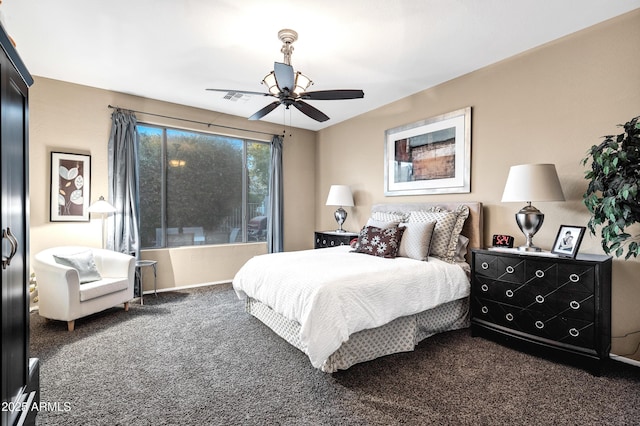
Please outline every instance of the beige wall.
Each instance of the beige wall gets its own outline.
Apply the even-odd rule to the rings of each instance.
[[[589,215],[580,200],[586,186],[580,161],[589,146],[599,142],[601,135],[618,132],[617,125],[640,113],[640,57],[635,53],[640,42],[640,10],[631,13],[414,95],[316,133],[294,129],[290,138],[288,133],[284,145],[285,215],[285,250],[311,249],[314,229],[334,229],[333,208],[324,205],[330,184],[349,184],[354,191],[356,207],[350,209],[345,228],[356,231],[365,223],[372,203],[401,201],[478,200],[485,204],[485,244],[493,233],[510,233],[520,245],[523,238],[512,216],[521,206],[516,203],[501,203],[500,199],[509,166],[522,163],[551,162],[556,164],[567,201],[563,203],[541,203],[537,205],[546,215],[545,224],[534,240],[539,246],[549,249],[560,224],[585,225]],[[92,155],[92,200],[107,193],[107,144],[110,128],[109,104],[137,110],[280,134],[281,126],[142,98],[38,77],[30,93],[31,253],[60,244],[100,245],[100,219],[95,217],[88,223],[49,223],[49,156],[51,151],[66,151]],[[383,190],[383,151],[385,130],[458,109],[472,106],[472,193],[431,196],[385,197]],[[264,244],[195,247],[145,251],[142,257],[159,260],[158,282],[160,289],[229,280],[241,264],[253,255],[266,251]],[[620,336],[640,330],[640,279],[640,261],[615,260],[613,275],[613,336]],[[639,359],[640,333],[613,339],[613,352]],[[205,130],[194,125],[137,114],[141,121]],[[583,252],[601,253],[597,238],[586,236],[581,248]],[[151,280],[146,280],[145,288],[150,290]]]
[[[336,226],[332,213],[335,208],[323,205],[331,184],[349,184],[354,192],[356,206],[348,210],[349,215],[344,227],[356,231],[366,222],[371,204],[402,201],[477,200],[485,204],[485,244],[490,246],[492,234],[507,233],[516,237],[516,244],[523,244],[524,238],[514,221],[514,213],[523,206],[517,203],[501,203],[501,197],[509,166],[523,163],[555,163],[567,201],[536,204],[546,214],[544,226],[533,240],[544,249],[549,249],[561,224],[586,225],[590,216],[580,200],[587,186],[581,161],[590,145],[599,143],[602,135],[621,132],[616,126],[640,114],[640,56],[637,51],[640,40],[640,10],[617,18],[401,100],[319,132],[316,161],[316,229],[332,229]],[[384,197],[383,155],[385,130],[462,108],[472,106],[472,185],[470,194],[392,197]],[[640,331],[640,260],[613,260],[613,336]],[[613,352],[619,354],[636,353],[630,357],[640,360],[640,332],[627,337],[613,339]],[[580,251],[601,254],[598,238],[586,236]]]
[[[101,221],[99,216],[92,217],[90,222],[49,222],[50,153],[54,151],[91,154],[91,201],[97,200],[100,195],[108,196],[107,173],[107,147],[111,123],[109,105],[197,121],[278,134],[282,134],[282,126],[264,122],[249,122],[244,118],[227,115],[49,79],[36,77],[30,92],[30,239],[32,255],[45,248],[61,245],[72,244],[101,247]],[[158,260],[158,288],[168,288],[231,280],[240,266],[252,256],[266,252],[266,243],[193,247],[143,251],[142,258]],[[315,132],[291,128],[285,136],[283,154],[285,194],[313,194],[315,170]],[[313,195],[306,197],[286,197],[285,205],[285,249],[290,250],[309,248],[313,238],[312,233],[315,207]],[[206,126],[137,113],[138,120],[148,123],[163,124],[207,132]],[[270,141],[269,135],[241,132],[212,127],[209,131]],[[153,288],[153,282],[145,271],[144,287],[148,290]]]

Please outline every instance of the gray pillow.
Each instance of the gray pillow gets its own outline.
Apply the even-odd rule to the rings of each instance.
[[[436,221],[424,222],[403,223],[400,226],[406,229],[402,237],[398,254],[398,256],[411,258],[416,260],[427,261],[430,251],[431,242],[436,224]]]
[[[380,220],[372,218],[369,218],[365,226],[371,227],[375,227],[383,229],[391,228],[396,227],[401,223],[397,221],[392,221]]]
[[[74,268],[78,271],[80,282],[82,284],[99,280],[102,278],[97,268],[92,251],[90,250],[68,255],[53,255],[56,263]]]

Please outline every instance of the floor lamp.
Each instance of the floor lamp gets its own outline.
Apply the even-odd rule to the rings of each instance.
[[[105,249],[105,217],[110,213],[114,213],[116,210],[110,203],[105,200],[103,196],[99,196],[99,200],[90,205],[88,211],[91,213],[100,213],[102,221],[101,225],[102,233],[102,248]]]

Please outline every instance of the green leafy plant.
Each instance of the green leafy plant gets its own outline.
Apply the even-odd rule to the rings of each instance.
[[[640,255],[640,233],[632,236],[627,229],[640,221],[640,200],[638,196],[640,191],[640,130],[639,115],[623,125],[624,133],[606,136],[601,144],[592,146],[588,151],[588,155],[581,161],[584,166],[590,162],[590,168],[584,176],[589,182],[587,190],[583,196],[583,202],[592,215],[588,223],[589,231],[595,236],[597,227],[601,227],[600,233],[603,250],[609,254],[613,253],[617,257],[624,255],[626,250],[625,260]]]

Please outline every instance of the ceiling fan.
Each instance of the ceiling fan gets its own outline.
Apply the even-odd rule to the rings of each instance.
[[[258,120],[265,116],[280,105],[284,105],[288,109],[292,105],[304,114],[317,121],[322,122],[326,121],[330,118],[318,109],[305,102],[305,100],[342,100],[363,98],[365,93],[361,90],[340,90],[306,91],[313,83],[309,78],[300,72],[295,72],[291,64],[291,55],[294,50],[292,44],[298,37],[297,31],[289,29],[283,29],[278,32],[278,37],[283,43],[281,51],[284,55],[284,63],[275,62],[273,70],[262,81],[268,88],[268,93],[240,90],[218,89],[206,89],[206,90],[253,95],[270,96],[279,99],[261,109],[251,116],[248,120]]]

